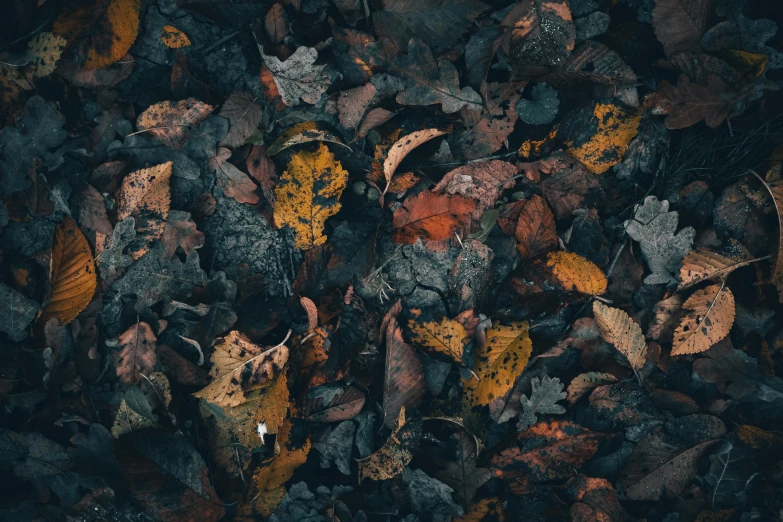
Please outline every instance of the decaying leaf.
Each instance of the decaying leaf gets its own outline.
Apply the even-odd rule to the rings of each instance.
[[[332,132],[313,121],[305,121],[292,126],[284,131],[267,150],[267,155],[272,156],[290,147],[316,141],[333,143],[351,149],[336,136]]]
[[[256,186],[250,177],[228,161],[232,154],[230,150],[222,146],[209,161],[210,169],[215,172],[218,184],[226,195],[233,198],[240,203],[254,204],[259,201],[259,197],[255,192]]]
[[[695,291],[682,305],[686,313],[681,322],[674,333],[672,355],[678,355],[698,353],[708,350],[712,346],[727,336],[734,322],[735,314],[734,297],[731,291],[723,284],[717,284]]]
[[[520,431],[525,431],[538,421],[538,414],[562,414],[566,412],[566,408],[556,403],[567,398],[567,394],[563,391],[563,386],[558,379],[545,376],[542,381],[538,377],[534,377],[531,381],[532,390],[529,398],[523,394],[520,399],[522,404],[523,409],[517,426]]]
[[[569,403],[574,404],[588,392],[600,386],[617,382],[617,378],[613,375],[609,373],[599,372],[588,372],[579,375],[574,378],[569,385],[567,390]]]
[[[187,35],[182,31],[171,25],[163,25],[161,32],[161,40],[166,47],[173,49],[178,49],[187,47],[191,45],[191,42]]]
[[[384,423],[387,427],[391,428],[397,420],[400,411],[405,407],[417,407],[425,393],[423,367],[414,349],[404,341],[401,330],[395,317],[389,315],[386,333],[386,358],[383,399]]]
[[[503,397],[512,389],[516,379],[525,368],[532,354],[533,346],[529,336],[529,326],[527,322],[516,322],[509,326],[495,325],[486,331],[484,343],[475,352],[475,371],[476,376],[462,382],[466,395],[474,405],[487,405],[496,398]]]
[[[37,315],[40,309],[40,305],[35,301],[31,300],[7,285],[0,283],[0,331],[7,333],[12,340],[17,342],[24,340],[27,336],[26,328],[33,320]]]
[[[423,321],[416,319],[409,319],[408,328],[411,333],[411,342],[433,353],[442,355],[453,361],[461,363],[465,345],[468,340],[467,332],[462,324],[454,319],[443,318],[439,321]]]
[[[392,478],[402,473],[413,457],[413,451],[417,448],[422,431],[422,422],[419,418],[406,421],[404,406],[400,411],[396,424],[389,438],[380,449],[366,458],[358,460],[359,469],[358,474],[359,481],[365,478],[373,480],[384,480]]]
[[[646,361],[647,345],[640,326],[635,322],[622,310],[607,306],[598,301],[593,301],[593,308],[594,315],[601,332],[601,337],[607,342],[611,344],[622,354],[626,357],[630,366],[638,375],[643,368]]]
[[[117,192],[117,214],[120,221],[133,217],[135,224],[135,237],[128,246],[128,253],[135,261],[148,252],[153,242],[163,234],[170,204],[170,188],[169,183],[172,171],[172,162],[167,162],[162,164],[130,173],[123,179],[123,183]]]
[[[320,463],[322,468],[329,468],[333,462],[338,470],[345,475],[351,475],[351,455],[354,439],[355,424],[351,421],[345,421],[332,428],[328,428],[321,438],[312,444],[313,448],[319,452],[321,461]]]
[[[139,130],[148,131],[161,143],[175,150],[181,150],[190,132],[213,111],[215,107],[201,102],[193,98],[189,98],[178,102],[166,101],[157,103],[149,107],[138,116],[136,124]]]
[[[558,251],[547,254],[546,263],[556,280],[564,289],[578,292],[589,295],[600,295],[605,292],[608,284],[605,275],[595,264],[583,257],[570,252]]]
[[[204,245],[204,234],[197,229],[196,225],[190,218],[190,213],[174,210],[169,213],[161,239],[161,242],[165,245],[164,258],[168,258],[172,257],[178,248],[182,248],[185,253],[189,254]]]
[[[283,102],[289,106],[296,106],[300,100],[309,104],[314,104],[318,103],[322,95],[330,85],[330,79],[324,72],[325,65],[314,65],[319,56],[316,49],[303,46],[297,48],[293,54],[283,61],[274,56],[265,54],[261,45],[259,45],[259,51],[264,62],[270,71]]]
[[[714,0],[699,0],[691,2],[685,2],[678,0],[664,0],[656,2],[652,13],[653,25],[657,38],[662,44],[668,56],[681,52],[694,51],[700,50],[700,42],[702,34],[706,28],[714,4]]]
[[[691,250],[684,258],[682,266],[680,270],[680,284],[677,290],[679,291],[707,280],[715,278],[725,279],[730,273],[737,269],[748,265],[758,259],[747,259],[741,256],[737,258],[727,257],[717,253],[704,249]]]
[[[221,140],[220,144],[224,146],[233,147],[237,147],[245,143],[245,140],[255,132],[262,119],[263,113],[261,106],[256,102],[257,98],[246,92],[234,92],[224,103],[219,114],[229,120],[231,126],[227,135]]]
[[[51,295],[39,319],[44,325],[50,318],[56,318],[64,325],[70,323],[91,301],[97,285],[97,276],[92,252],[86,239],[74,221],[66,215],[55,230],[50,263],[50,277]]]
[[[275,190],[276,205],[274,211],[275,221],[279,226],[286,225],[294,229],[296,233],[296,248],[307,249],[325,243],[327,238],[323,233],[326,220],[341,209],[339,198],[347,184],[348,174],[324,144],[320,143],[315,152],[300,151],[292,157]]]
[[[122,383],[127,386],[134,385],[140,385],[143,379],[142,375],[150,375],[154,370],[157,359],[157,339],[152,329],[146,322],[139,321],[129,328],[112,344],[119,348],[119,352],[115,354],[113,359],[116,373]]]
[[[501,191],[512,186],[511,182],[505,183],[516,174],[516,168],[510,163],[497,160],[491,160],[485,162],[459,167],[445,174],[441,181],[432,188],[433,192],[443,192],[448,194],[464,196],[476,200],[477,204],[471,215],[474,221],[480,220],[485,211],[492,208]]]
[[[412,133],[401,138],[394,143],[389,149],[383,164],[383,173],[386,180],[386,185],[384,193],[388,190],[390,184],[393,176],[398,166],[412,150],[436,137],[444,135],[445,132],[435,129],[426,129]]]
[[[129,51],[137,36],[139,28],[139,20],[140,0],[109,0],[96,5],[85,4],[75,5],[63,10],[55,21],[52,29],[53,33],[64,38],[73,50],[77,59],[84,64],[85,69],[94,70],[111,65],[121,59]]]
[[[476,206],[475,200],[456,195],[438,194],[427,190],[407,199],[403,203],[394,213],[392,239],[396,243],[407,244],[414,243],[420,237],[433,240],[441,240],[451,237],[466,220]]]

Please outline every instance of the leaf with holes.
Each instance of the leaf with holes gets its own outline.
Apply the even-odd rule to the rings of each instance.
[[[733,293],[724,285],[717,284],[695,291],[683,304],[683,309],[686,313],[674,333],[672,355],[693,354],[703,352],[727,336],[734,322],[735,316],[735,306]]]

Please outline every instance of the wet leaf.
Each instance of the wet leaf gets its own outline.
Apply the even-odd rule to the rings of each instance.
[[[348,174],[324,144],[319,144],[315,152],[300,151],[293,155],[275,190],[276,204],[274,211],[275,221],[280,226],[287,225],[296,231],[296,247],[305,250],[326,242],[326,237],[323,233],[326,220],[340,210],[341,206],[339,199],[347,183]]]
[[[686,313],[674,333],[672,355],[690,354],[703,352],[727,336],[734,322],[735,314],[734,297],[730,290],[724,285],[717,284],[695,291],[682,305]]]
[[[575,30],[569,5],[565,0],[525,0],[512,8],[501,22],[503,26],[510,28],[510,49],[509,58],[516,66],[523,64],[556,65],[569,55],[574,48],[575,42]]]
[[[153,242],[163,234],[170,205],[170,179],[172,171],[172,162],[167,162],[156,166],[132,172],[125,177],[121,186],[117,192],[117,216],[120,221],[133,217],[135,225],[135,237],[128,245],[128,253],[135,261],[148,252]]]
[[[377,92],[376,88],[370,83],[368,83],[362,86],[340,92],[337,102],[340,124],[347,129],[355,129],[362,120]]]
[[[166,101],[155,104],[149,107],[137,117],[137,129],[149,132],[164,145],[175,150],[180,150],[188,138],[190,131],[199,125],[208,115],[212,113],[215,107],[201,102],[193,98],[189,98],[178,102]]]

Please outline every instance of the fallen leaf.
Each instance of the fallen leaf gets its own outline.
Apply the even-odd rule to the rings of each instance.
[[[587,40],[580,43],[565,61],[555,67],[554,71],[539,78],[539,81],[543,81],[554,87],[561,88],[586,82],[602,85],[616,86],[633,85],[637,82],[637,76],[634,72],[618,54],[601,43],[591,40]],[[520,72],[525,72],[524,66]]]
[[[135,223],[135,237],[128,246],[128,253],[135,261],[148,252],[153,242],[163,234],[170,205],[170,179],[172,171],[172,162],[167,162],[156,166],[132,172],[124,178],[121,186],[117,191],[117,216],[119,221],[132,217]]]
[[[476,207],[476,201],[462,196],[453,196],[426,191],[404,200],[403,205],[394,211],[392,239],[395,243],[406,244],[415,243],[419,237],[434,240],[442,240],[450,237],[462,226],[467,222],[470,215]]]
[[[564,487],[566,495],[573,503],[570,509],[571,516],[573,522],[589,522],[593,521],[612,522],[630,522],[634,519],[625,511],[619,502],[615,491],[610,482],[602,478],[593,478],[580,474],[568,480]]]
[[[609,373],[599,372],[588,372],[576,376],[570,383],[567,391],[569,403],[573,405],[588,392],[600,386],[617,382],[617,378],[613,375]]]
[[[292,126],[284,131],[267,150],[267,155],[272,156],[290,147],[315,141],[329,142],[343,146],[350,150],[340,139],[329,131],[320,127],[319,123],[312,121],[305,121]]]
[[[97,5],[80,5],[72,6],[61,11],[52,28],[53,33],[62,37],[69,43],[68,47],[72,49],[78,61],[89,71],[112,65],[126,55],[137,37],[139,25],[140,0],[111,0]]]
[[[191,45],[191,42],[187,35],[182,31],[171,25],[163,25],[161,32],[161,39],[163,44],[167,47],[173,49],[178,49],[187,47]]]
[[[116,415],[111,429],[111,433],[114,438],[118,439],[125,434],[143,429],[158,426],[151,408],[143,392],[137,386],[130,386],[125,392]]]
[[[392,118],[396,113],[379,107],[372,109],[367,113],[357,131],[356,135],[356,139],[362,139],[367,135],[369,131],[378,127]]]
[[[476,491],[491,478],[492,474],[489,469],[477,467],[478,454],[479,450],[475,439],[463,430],[459,430],[453,436],[457,443],[456,454],[456,461],[449,462],[447,466],[435,473],[434,477],[453,488],[457,502],[466,509],[476,495]]]
[[[504,18],[500,25],[510,28],[510,46],[509,57],[513,69],[523,64],[556,65],[567,57],[575,47],[575,29],[569,4],[564,0],[525,0],[512,8]]]
[[[532,99],[523,98],[516,104],[515,109],[520,118],[524,122],[531,125],[541,125],[551,123],[556,117],[560,103],[557,97],[557,91],[551,88],[544,83],[534,85],[531,91],[531,95]]]
[[[365,478],[379,481],[392,478],[402,473],[413,457],[413,451],[417,450],[422,431],[422,420],[414,419],[406,422],[405,410],[402,406],[396,424],[389,438],[380,449],[366,458],[358,460],[358,477],[359,483]]]
[[[529,336],[529,326],[527,322],[516,322],[509,326],[495,325],[486,331],[484,341],[474,353],[475,361],[475,377],[463,381],[463,387],[467,396],[475,406],[487,405],[498,397],[504,397],[512,388],[516,379],[524,370],[532,354],[533,346]]]
[[[510,163],[497,160],[492,160],[463,166],[449,172],[432,188],[432,192],[443,192],[453,195],[459,195],[476,200],[477,204],[471,215],[473,221],[479,221],[486,210],[493,208],[500,193],[503,189],[511,188],[512,182],[506,182],[516,174],[516,168]]]
[[[328,428],[319,440],[313,442],[312,447],[318,451],[320,455],[320,462],[321,468],[329,468],[333,462],[338,470],[345,475],[351,475],[351,456],[354,439],[355,424],[351,421],[345,421],[332,428]]]
[[[0,282],[0,331],[6,332],[12,341],[16,342],[24,340],[27,336],[26,328],[38,314],[40,307],[38,303],[26,297],[12,288]]]
[[[453,518],[454,522],[487,522],[491,521],[498,522],[505,522],[506,518],[503,511],[503,503],[498,496],[492,498],[482,499],[472,504],[470,508],[463,517]]]
[[[640,326],[635,322],[622,310],[607,306],[598,301],[593,301],[593,312],[601,333],[603,340],[613,345],[627,359],[629,364],[641,381],[640,372],[645,365],[647,353],[647,345]]]
[[[281,373],[288,360],[289,348],[282,343],[274,347],[262,348],[252,343],[244,336],[236,331],[232,331],[216,345],[211,361],[213,366],[209,373],[213,380],[208,386],[195,393],[195,397],[201,398],[223,408],[239,406],[248,400],[248,394],[258,389]]]
[[[603,195],[599,182],[598,177],[588,172],[585,166],[578,161],[564,162],[559,158],[552,158],[554,173],[541,182],[541,191],[554,212],[556,219],[561,220],[571,219],[573,212],[578,209],[596,207],[598,202],[602,201]],[[537,161],[536,170],[542,165]]]
[[[398,166],[412,150],[436,137],[446,134],[445,132],[437,129],[425,129],[407,135],[399,139],[389,148],[383,163],[383,173],[386,180],[386,186],[383,192],[385,194],[391,184],[392,178]]]
[[[665,0],[656,2],[652,12],[652,22],[657,38],[662,44],[668,57],[679,52],[696,51],[701,50],[700,41],[703,33],[706,28],[714,4],[713,0],[699,0],[691,2],[683,2],[679,0]]]
[[[710,279],[716,278],[725,279],[730,273],[739,268],[749,265],[759,259],[746,259],[742,257],[734,258],[721,255],[710,251],[706,249],[691,250],[684,258],[682,266],[680,270],[680,278],[681,282],[677,289],[679,291]]]
[[[453,489],[439,480],[432,478],[420,469],[405,468],[402,474],[402,479],[407,497],[410,501],[411,510],[418,515],[425,516],[434,522],[450,522],[453,516],[460,516],[464,513],[462,508],[455,504],[452,497]]]
[[[712,346],[727,336],[734,322],[735,314],[734,297],[730,290],[723,284],[719,285],[715,284],[695,292],[684,302],[682,306],[686,313],[674,333],[672,355],[678,355],[698,353],[708,350]]]
[[[289,106],[296,106],[300,100],[309,104],[317,104],[332,82],[324,72],[325,65],[314,65],[318,57],[317,49],[304,46],[298,47],[293,54],[283,61],[274,56],[264,54],[263,48],[260,44],[258,48],[264,63],[269,70],[276,85],[283,102]]]
[[[563,386],[558,378],[552,378],[548,376],[544,376],[543,381],[537,377],[533,377],[531,381],[531,386],[532,390],[529,399],[524,393],[521,397],[522,409],[517,427],[520,431],[524,431],[534,425],[538,420],[537,414],[562,414],[566,412],[566,408],[556,403],[567,398],[567,394],[563,391]]]
[[[524,207],[521,209],[514,233],[517,241],[517,246],[523,260],[528,260],[557,248],[559,243],[555,225],[554,216],[543,198],[534,194],[530,199],[524,202]]]
[[[136,123],[139,130],[149,132],[164,145],[175,150],[180,150],[184,145],[190,132],[216,108],[192,98],[176,102],[168,101],[160,102],[150,106],[138,116]]]
[[[34,78],[42,78],[48,76],[54,72],[56,68],[56,62],[59,60],[63,50],[67,44],[66,39],[48,32],[42,32],[29,42],[28,47],[31,54],[31,61],[27,66],[30,75]]]
[[[113,346],[119,348],[119,352],[113,357],[116,375],[125,386],[140,385],[143,379],[142,375],[150,375],[154,370],[157,359],[157,339],[152,329],[146,322],[140,321],[129,328],[117,339],[112,342]]]
[[[56,318],[64,325],[70,323],[92,300],[97,284],[97,276],[92,252],[86,239],[74,221],[69,216],[65,216],[55,230],[50,261],[49,282],[52,293],[39,319],[43,325],[51,318]]]
[[[515,108],[526,82],[509,82],[484,84],[481,91],[485,101],[485,108],[481,112],[469,107],[464,107],[461,111],[462,118],[465,129],[464,133],[454,135],[450,141],[454,153],[469,160],[488,157],[503,147],[513,131],[518,118]]]
[[[386,329],[386,356],[383,397],[384,423],[389,428],[393,427],[402,409],[418,406],[425,393],[423,367],[414,349],[404,341],[401,330],[393,314],[395,307],[389,313]],[[400,304],[395,306],[400,309]]]
[[[256,186],[250,177],[228,161],[232,154],[230,150],[224,147],[220,147],[209,161],[209,167],[215,173],[218,184],[225,194],[238,202],[253,205],[259,201],[259,197],[255,192]]]
[[[305,420],[309,422],[322,422],[329,423],[340,422],[354,418],[362,409],[366,401],[365,394],[356,388],[351,386],[340,388],[332,392],[317,395],[303,404],[301,411]],[[326,385],[322,387],[309,388],[308,396],[317,390],[329,387]]]
[[[362,86],[340,92],[337,102],[337,106],[340,122],[343,127],[347,129],[355,129],[362,120],[377,92],[376,88],[370,83],[368,83]]]
[[[270,41],[275,44],[281,43],[290,32],[289,25],[289,20],[284,7],[280,3],[276,3],[267,11],[264,22],[265,31]]]
[[[276,205],[274,211],[275,220],[278,226],[288,225],[296,231],[296,247],[305,250],[325,243],[327,238],[323,233],[326,220],[337,213],[341,207],[339,199],[347,184],[348,174],[325,146],[321,142],[315,152],[300,151],[293,155],[275,190]]]
[[[417,319],[410,319],[407,326],[411,333],[410,338],[411,342],[433,353],[442,355],[455,362],[462,363],[462,358],[465,345],[468,340],[467,333],[463,325],[454,319],[448,319],[444,317],[439,321],[421,321]]]
[[[204,234],[197,230],[196,224],[190,219],[190,213],[174,210],[169,213],[161,239],[161,242],[165,244],[164,258],[168,258],[172,257],[178,248],[182,248],[186,254],[190,254],[196,249],[204,246]]]
[[[234,147],[238,147],[244,144],[246,140],[256,131],[262,119],[263,111],[260,105],[256,102],[257,98],[246,92],[233,92],[223,104],[219,115],[229,120],[231,125],[228,133],[220,142],[220,146]]]
[[[278,178],[274,162],[270,159],[264,146],[256,146],[252,148],[246,162],[246,168],[250,175],[261,187],[263,193],[272,209],[274,209],[276,203],[275,194],[275,187],[279,178]]]
[[[558,283],[566,290],[574,291],[589,295],[601,295],[606,291],[607,285],[606,277],[598,267],[588,260],[574,253],[561,251],[547,253],[546,263]]]

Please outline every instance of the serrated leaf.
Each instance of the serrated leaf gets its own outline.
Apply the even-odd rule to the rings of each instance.
[[[525,431],[538,421],[537,415],[554,414],[562,414],[566,412],[566,408],[556,403],[567,398],[567,394],[563,390],[563,385],[558,378],[552,378],[546,375],[542,380],[535,376],[531,381],[532,390],[529,398],[523,393],[520,399],[523,409],[517,426],[520,431]]]
[[[603,339],[614,346],[622,354],[626,357],[631,367],[635,372],[639,372],[644,366],[646,361],[647,345],[639,325],[635,322],[622,310],[607,306],[598,301],[594,301],[593,306],[594,315]]]
[[[264,62],[270,71],[283,102],[289,106],[297,106],[300,100],[309,104],[317,104],[332,82],[324,72],[325,65],[314,65],[318,57],[317,49],[304,46],[298,47],[293,54],[283,61],[272,55],[265,55],[262,45],[258,45],[259,51]]]
[[[734,296],[726,286],[716,284],[696,291],[683,304],[683,309],[687,312],[674,333],[672,355],[678,355],[699,353],[705,351],[728,335],[735,318]]]
[[[293,155],[275,190],[276,205],[274,211],[275,220],[279,227],[285,225],[294,229],[296,236],[296,247],[305,250],[326,242],[326,237],[323,233],[326,220],[337,213],[341,207],[339,199],[347,184],[348,174],[325,146],[320,142],[315,152],[300,151]]]

